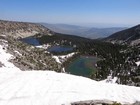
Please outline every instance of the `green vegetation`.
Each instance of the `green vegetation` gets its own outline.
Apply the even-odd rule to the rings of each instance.
[[[112,105],[123,105],[121,103],[113,102],[115,103],[111,104]]]
[[[40,43],[42,44],[49,43],[52,45],[57,43],[61,45],[68,45],[73,47],[74,45],[75,47],[75,52],[78,52],[77,56],[82,55],[84,55],[97,56],[98,58],[105,59],[106,62],[102,61],[99,61],[98,65],[102,64],[101,66],[104,66],[102,67],[106,66],[104,71],[104,72],[108,71],[105,69],[108,68],[113,63],[112,58],[113,57],[117,57],[115,56],[119,57],[119,53],[120,49],[122,49],[125,47],[123,46],[117,45],[105,42],[100,42],[102,41],[88,39],[80,37],[67,35],[59,34],[55,34],[57,35],[49,36],[45,36],[45,35],[41,37],[38,37],[39,35],[36,37],[38,38]],[[105,79],[107,77],[108,73],[103,73],[103,75],[101,79]],[[104,65],[103,64],[104,62],[106,64]],[[66,61],[70,62],[69,60]],[[66,65],[66,63],[63,64]],[[75,58],[74,56],[73,58]],[[72,58],[71,60],[73,60]]]
[[[130,85],[134,83],[134,85],[140,85],[136,83],[133,81],[138,81],[140,78],[139,78],[135,76],[139,76],[139,69],[140,67],[137,67],[135,63],[138,59],[140,59],[139,55],[140,53],[140,49],[137,47],[130,47],[126,45],[121,45],[104,42],[97,40],[93,40],[76,36],[75,36],[60,34],[56,33],[58,34],[56,34],[52,36],[48,36],[44,35],[45,36],[40,37],[40,35],[36,35],[36,37],[42,45],[48,43],[52,45],[58,44],[61,45],[67,45],[73,47],[74,47],[74,52],[78,52],[78,54],[64,62],[63,66],[65,67],[77,57],[80,55],[93,56],[95,56],[101,59],[101,60],[97,62],[97,69],[96,73],[90,75],[92,76],[89,76],[93,79],[99,80],[106,79],[108,75],[112,75],[112,77],[118,77],[118,83],[123,84],[128,84]],[[67,53],[66,51],[65,53]]]

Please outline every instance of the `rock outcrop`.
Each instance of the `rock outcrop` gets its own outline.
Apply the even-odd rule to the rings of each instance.
[[[54,32],[43,26],[44,25],[39,24],[24,22],[20,22],[8,21],[0,20],[0,34],[5,35],[9,35],[14,37],[15,38],[23,38],[35,35],[36,34],[41,33],[45,35],[53,35]]]

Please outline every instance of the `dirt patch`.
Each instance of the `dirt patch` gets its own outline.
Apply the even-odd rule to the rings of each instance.
[[[3,67],[4,65],[1,61],[0,63],[0,67]]]

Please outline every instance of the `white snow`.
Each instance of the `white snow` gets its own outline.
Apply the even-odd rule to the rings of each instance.
[[[59,56],[53,56],[51,57],[55,59],[57,63],[61,63]]]
[[[67,59],[71,57],[75,54],[77,53],[75,52],[65,55],[56,56],[52,56],[52,58],[53,58],[57,61],[55,62],[62,63],[67,60]]]
[[[1,42],[6,43],[9,41],[3,40],[5,39],[0,39]]]
[[[138,67],[140,65],[140,61],[136,62],[135,62]]]
[[[58,57],[61,57],[62,59],[71,57],[76,53],[74,52],[66,55],[62,55]]]
[[[126,85],[110,84],[97,82],[93,80],[87,78],[76,76],[75,76],[68,74],[58,73],[51,71],[17,71],[13,72],[5,71],[0,71],[0,105],[61,105],[63,104],[68,105],[72,102],[90,100],[108,100],[115,101],[123,103],[133,103],[136,101],[140,101],[140,89],[139,87],[125,86]]]
[[[118,78],[116,77],[112,78],[112,76],[108,76],[107,79],[100,81],[98,82],[106,83],[110,83],[115,84],[117,82]]]
[[[22,56],[22,54],[18,51],[15,50],[14,52],[20,56]]]
[[[47,44],[43,44],[45,45],[41,45],[35,46],[38,48],[48,49],[51,45]]]
[[[7,35],[1,34],[0,35],[1,36],[5,37]]]
[[[14,64],[9,61],[9,60],[14,58],[14,56],[10,55],[12,54],[7,53],[6,48],[3,47],[8,45],[2,45],[4,46],[0,45],[0,61],[4,66],[0,68],[0,70],[5,70],[9,69],[7,70],[14,69],[14,71],[19,70],[21,70],[14,65]]]

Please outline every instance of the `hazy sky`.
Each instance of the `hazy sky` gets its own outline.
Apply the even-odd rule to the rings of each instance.
[[[0,0],[0,19],[11,20],[23,21],[38,22],[58,23],[76,24],[81,25],[108,25],[119,26],[124,25],[136,25],[140,23],[140,0]]]

